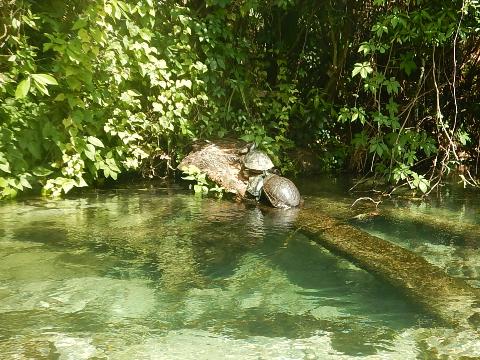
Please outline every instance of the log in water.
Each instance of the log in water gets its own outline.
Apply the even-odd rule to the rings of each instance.
[[[480,290],[472,287],[460,279],[453,278],[444,273],[441,269],[429,263],[421,257],[399,246],[374,236],[326,215],[317,207],[303,209],[297,214],[296,224],[301,231],[314,238],[316,242],[333,252],[345,257],[360,267],[370,272],[404,292],[404,294],[448,325],[473,327],[478,328],[480,324]]]
[[[353,217],[355,212],[343,202],[318,199],[310,208],[292,209],[297,217],[295,221],[297,227],[312,237],[320,244],[331,251],[347,258],[357,265],[370,272],[404,292],[407,296],[444,322],[450,325],[479,328],[480,323],[480,292],[460,279],[452,278],[439,268],[429,263],[420,256],[406,249],[346,224],[336,219],[347,219]],[[234,140],[203,144],[190,153],[179,165],[179,169],[187,169],[189,165],[194,165],[219,185],[243,198],[245,194],[246,182],[241,176],[242,144]],[[326,215],[328,213],[337,218]]]
[[[379,206],[377,210],[371,203],[364,204],[360,204],[352,208],[353,201],[349,201],[346,199],[333,199],[332,198],[316,198],[312,200],[324,212],[338,219],[343,220],[373,216],[379,216],[391,221],[404,221],[432,229],[432,231],[441,231],[459,239],[465,246],[476,249],[480,246],[480,226],[476,224],[456,221],[442,217],[435,216],[431,214],[415,212],[409,209],[401,208],[391,208],[387,206]]]

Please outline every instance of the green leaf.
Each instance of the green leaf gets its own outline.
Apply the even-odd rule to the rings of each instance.
[[[9,198],[15,198],[18,192],[16,189],[9,187],[5,187],[7,188],[4,188],[1,194],[1,196]]]
[[[2,172],[10,173],[10,164],[8,163],[2,163],[4,164],[0,164],[0,170],[4,171]]]
[[[106,168],[103,168],[104,177],[107,178],[110,176],[110,169],[108,167],[104,167]]]
[[[77,30],[84,27],[88,24],[88,21],[85,19],[79,18],[74,24],[72,28],[72,30]]]
[[[380,38],[384,33],[388,33],[388,28],[384,25],[379,23],[372,25],[372,31],[376,33],[376,35]]]
[[[75,180],[71,179],[66,179],[66,181],[62,183],[62,188],[65,193],[65,194],[69,192],[72,188],[76,186],[76,184]]]
[[[78,35],[81,41],[85,43],[91,42],[90,41],[91,39],[88,33],[85,29],[84,29],[83,28],[78,31]]]
[[[99,139],[93,136],[89,136],[87,139],[88,142],[93,145],[97,147],[105,148],[103,142]]]
[[[398,104],[394,101],[392,97],[389,99],[389,103],[385,106],[388,111],[390,115],[391,116],[392,116],[398,113]]]
[[[84,151],[85,156],[89,159],[93,161],[95,161],[95,155],[96,151],[95,146],[89,143],[90,144],[86,144],[86,147]]]
[[[195,176],[193,175],[189,175],[187,176],[183,176],[182,179],[190,181],[192,181],[196,180]]]
[[[112,172],[120,172],[120,170],[117,165],[114,159],[110,158],[107,158],[105,162],[109,167]]]
[[[409,76],[417,67],[416,63],[413,60],[413,55],[411,53],[401,56],[400,69],[403,69],[407,76]]]
[[[53,171],[49,169],[42,167],[37,167],[33,172],[34,175],[40,177],[44,177],[49,175],[53,173]]]
[[[419,189],[424,193],[426,193],[428,189],[428,185],[429,185],[427,181],[425,179],[421,179],[419,183]]]
[[[76,186],[79,187],[87,187],[88,185],[84,179],[82,178],[84,177],[78,177],[77,184]]]
[[[394,94],[398,94],[400,86],[400,82],[396,81],[395,77],[391,77],[389,80],[385,80],[383,83],[384,86],[385,84],[387,91],[387,92],[389,95]]]
[[[48,74],[31,74],[32,78],[39,83],[45,85],[58,85],[58,83],[54,77]]]
[[[361,44],[358,50],[358,52],[363,52],[364,57],[365,56],[372,52],[373,48],[374,49],[372,45],[370,43],[366,42],[365,42]]]
[[[165,60],[161,59],[157,62],[156,67],[159,69],[165,69],[167,68],[167,64]]]
[[[465,146],[471,139],[468,133],[464,131],[459,131],[457,134],[458,140],[459,140],[461,144]]]
[[[35,159],[39,159],[43,156],[40,155],[42,154],[41,147],[42,143],[37,141],[34,141],[32,138],[32,140],[27,142],[27,147],[29,151]]]
[[[29,91],[31,86],[31,82],[30,77],[28,77],[20,82],[17,87],[15,93],[15,97],[18,99],[23,98],[27,95]]]
[[[20,183],[21,183],[23,187],[30,188],[31,190],[32,186],[31,185],[25,177],[20,177]]]
[[[365,62],[361,63],[356,63],[352,72],[352,77],[354,77],[359,74],[362,78],[366,78],[368,75],[369,74],[373,72],[373,68],[371,67],[369,62]]]
[[[34,84],[37,89],[42,93],[45,95],[49,96],[49,94],[48,90],[45,85],[45,84],[40,83],[34,80]]]
[[[368,139],[366,134],[363,130],[362,132],[355,134],[353,139],[352,140],[352,144],[357,148],[362,148],[366,147],[368,143]]]
[[[24,188],[20,181],[15,181],[11,182],[11,185],[17,189],[21,191],[23,191]]]

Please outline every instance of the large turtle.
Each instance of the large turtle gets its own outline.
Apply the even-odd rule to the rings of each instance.
[[[270,170],[274,168],[274,165],[269,156],[264,152],[255,148],[255,143],[249,147],[249,151],[244,157],[244,165],[245,169],[255,173],[265,173]]]
[[[263,191],[270,202],[274,207],[281,208],[286,208],[295,207],[299,205],[301,201],[301,197],[299,192],[297,188],[292,181],[284,177],[279,176],[274,174],[269,174],[264,180]]]

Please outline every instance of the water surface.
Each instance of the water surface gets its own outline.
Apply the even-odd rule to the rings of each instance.
[[[133,186],[106,191],[93,191],[63,200],[32,199],[0,204],[0,352],[5,359],[364,359],[397,359],[434,358],[453,352],[458,355],[480,356],[480,349],[469,333],[439,327],[428,315],[404,298],[401,293],[345,260],[332,254],[298,232],[289,222],[289,212],[265,212],[256,207],[223,200],[196,197],[180,189],[157,186]],[[354,221],[355,225],[422,254],[454,276],[462,277],[478,285],[478,249],[467,248],[458,241],[448,241],[448,233],[439,243],[435,234],[427,231],[414,234],[408,222],[393,223],[381,218],[370,218],[364,221]],[[342,184],[323,179],[322,182],[298,182],[308,201],[327,196],[351,202]],[[464,221],[476,222],[475,211],[454,201],[455,206],[432,204],[414,211],[438,211],[444,216],[461,217]],[[468,272],[458,271],[458,261]]]

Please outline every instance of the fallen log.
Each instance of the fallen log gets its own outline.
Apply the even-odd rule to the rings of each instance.
[[[189,166],[194,166],[204,173],[214,182],[221,186],[228,192],[234,193],[240,198],[244,198],[247,186],[246,179],[243,178],[241,173],[243,154],[246,143],[234,140],[220,140],[213,142],[205,142],[197,145],[196,148],[185,157],[177,167],[182,171],[188,173]]]
[[[388,206],[380,206],[377,208],[370,203],[359,203],[355,207],[351,207],[352,201],[349,203],[347,199],[342,199],[316,198],[311,200],[324,212],[330,214],[337,219],[344,220],[374,216],[381,216],[388,220],[409,222],[437,231],[441,231],[458,238],[464,245],[475,249],[480,246],[480,226],[476,224],[456,221],[442,217],[435,216],[431,214],[414,212],[408,209],[396,208],[392,208]]]
[[[465,245],[471,248],[478,248],[480,245],[480,226],[476,224],[456,221],[432,215],[433,214],[415,212],[408,209],[395,209],[387,208],[381,210],[380,214],[384,215],[386,218],[390,218],[395,220],[406,221],[434,229],[436,231],[442,231],[456,237],[460,238]]]
[[[333,252],[347,258],[358,266],[366,270],[399,289],[409,298],[442,321],[449,325],[456,326],[464,326],[478,328],[480,324],[480,292],[463,281],[449,276],[440,269],[414,253],[399,246],[367,233],[324,214],[317,208],[303,208],[298,214],[296,220],[296,225],[301,231],[314,238],[316,242]]]
[[[479,327],[480,322],[479,291],[460,279],[453,278],[421,257],[406,249],[339,221],[353,217],[356,213],[345,203],[331,200],[313,199],[312,204],[302,209],[293,209],[296,219],[291,219],[297,228],[313,238],[321,245],[335,253],[344,257],[404,292],[408,297],[447,324],[457,326]],[[192,164],[206,174],[209,178],[229,191],[234,192],[241,198],[245,196],[246,182],[242,177],[241,170],[242,153],[241,149],[244,145],[235,141],[224,141],[212,143],[206,143],[193,151],[181,162],[178,169],[186,169]]]

